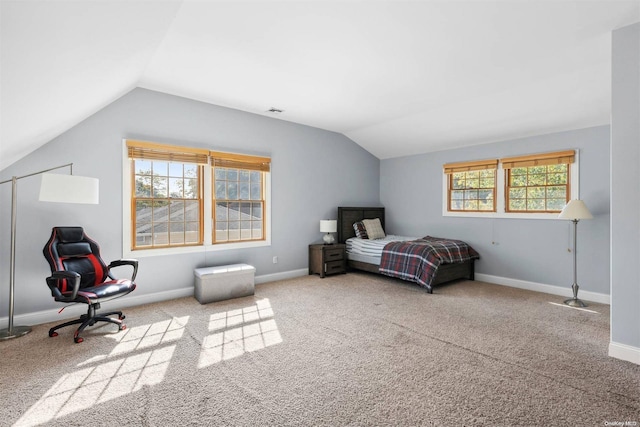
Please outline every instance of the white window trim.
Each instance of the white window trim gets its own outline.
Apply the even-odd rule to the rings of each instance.
[[[559,213],[510,213],[505,211],[505,173],[500,162],[496,174],[496,212],[451,212],[447,210],[448,204],[448,175],[443,172],[442,193],[442,216],[448,217],[496,218],[521,219],[558,219]],[[570,181],[571,185],[570,192],[570,200],[575,199],[579,199],[579,150],[575,148],[575,159],[570,168]]]
[[[131,245],[132,222],[131,211],[131,178],[130,161],[126,144],[126,139],[123,139],[123,193],[123,258],[138,258],[169,255],[213,252],[271,246],[271,172],[265,172],[265,228],[266,236],[265,240],[241,242],[213,244],[212,232],[213,228],[212,207],[212,170],[210,166],[204,168],[203,179],[203,189],[204,193],[203,200],[203,213],[204,241],[202,245],[132,250]]]

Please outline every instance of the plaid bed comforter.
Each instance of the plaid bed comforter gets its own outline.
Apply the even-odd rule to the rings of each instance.
[[[379,270],[380,274],[415,282],[431,291],[431,284],[440,264],[459,263],[479,258],[479,254],[464,241],[455,240],[426,236],[418,240],[392,242],[386,245],[383,250]]]

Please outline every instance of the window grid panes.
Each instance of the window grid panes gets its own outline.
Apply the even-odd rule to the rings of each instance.
[[[455,212],[496,212],[495,196],[496,192],[496,173],[495,169],[484,169],[483,170],[456,172],[449,174],[449,185],[448,210]]]
[[[133,171],[133,195],[132,199],[133,233],[133,243],[134,249],[181,246],[202,244],[201,166],[194,163],[185,163],[156,160],[132,159]]]
[[[265,240],[264,223],[265,214],[264,185],[264,172],[237,168],[213,167],[213,179],[214,197],[213,204],[214,208],[213,217],[213,243],[225,243],[237,241]]]
[[[570,164],[564,164],[513,168],[506,170],[506,212],[522,212],[551,213],[560,212],[569,200],[570,194],[570,184],[569,180]]]

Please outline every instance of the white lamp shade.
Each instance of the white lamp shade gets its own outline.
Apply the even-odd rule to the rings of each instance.
[[[39,199],[41,201],[66,203],[99,204],[99,180],[95,178],[72,175],[54,174],[44,173],[42,176]]]
[[[582,200],[575,199],[569,202],[562,210],[558,218],[563,219],[573,220],[588,219],[592,219],[593,217]]]
[[[320,231],[326,233],[332,233],[337,231],[337,221],[335,220],[321,220],[320,223]]]

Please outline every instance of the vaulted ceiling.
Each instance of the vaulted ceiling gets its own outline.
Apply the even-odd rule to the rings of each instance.
[[[239,1],[167,0],[1,1],[0,171],[136,87],[141,87],[342,133],[373,154],[382,159],[609,123],[610,107],[611,30],[640,21],[639,1],[515,1]],[[273,107],[285,111],[275,115],[266,111]]]

